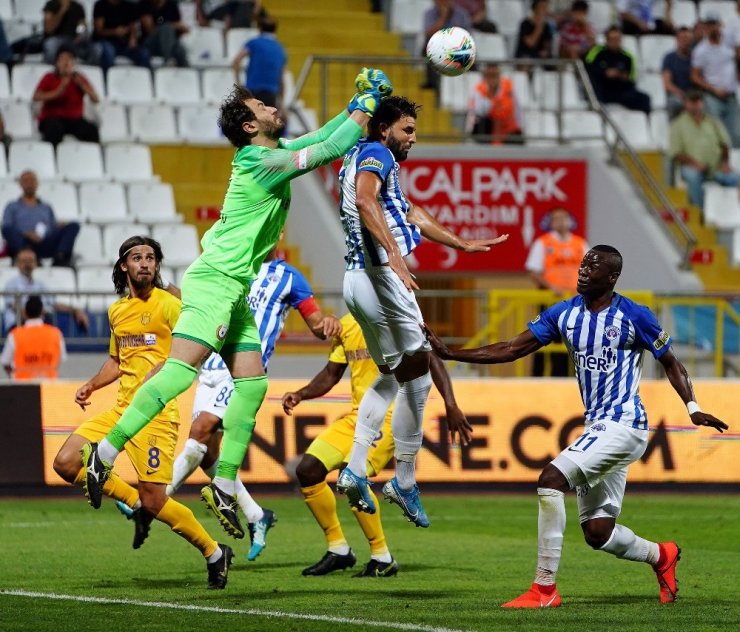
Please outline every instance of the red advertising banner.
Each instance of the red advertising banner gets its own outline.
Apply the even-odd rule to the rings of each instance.
[[[421,160],[409,159],[401,163],[402,189],[412,201],[422,206],[443,225],[462,237],[469,239],[485,239],[508,233],[509,240],[488,253],[467,254],[424,240],[414,252],[420,272],[467,272],[522,271],[532,242],[548,230],[547,215],[555,207],[564,207],[572,216],[575,223],[574,232],[582,236],[586,235],[587,179],[587,162],[579,160]]]

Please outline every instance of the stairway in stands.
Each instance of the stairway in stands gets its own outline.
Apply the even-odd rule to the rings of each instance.
[[[278,22],[277,37],[286,49],[288,56],[288,66],[296,80],[307,56],[374,56],[408,58],[408,54],[402,46],[401,37],[385,30],[385,16],[381,13],[371,13],[369,0],[265,0],[264,7]],[[454,127],[451,114],[438,108],[435,90],[420,88],[426,79],[423,67],[389,65],[385,69],[394,83],[396,92],[412,99],[423,107],[418,123],[419,135],[429,137],[436,135],[460,137],[460,133]],[[330,117],[345,107],[354,90],[353,81],[360,67],[367,64],[355,62],[347,63],[336,62],[331,66],[329,74],[328,107]],[[300,96],[307,108],[314,109],[320,116],[323,95],[318,68],[314,68]]]

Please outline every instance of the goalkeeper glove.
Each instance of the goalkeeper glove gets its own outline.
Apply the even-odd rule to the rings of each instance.
[[[371,92],[378,92],[381,97],[390,96],[393,90],[392,82],[382,70],[363,67],[355,80],[356,91],[361,94]]]
[[[349,103],[347,108],[350,114],[356,110],[359,110],[371,116],[373,115],[381,100],[381,96],[376,90],[362,94],[355,94]]]

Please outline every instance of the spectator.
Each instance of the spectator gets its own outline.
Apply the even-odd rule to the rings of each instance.
[[[740,73],[740,0],[736,0],[736,13],[732,18],[728,20],[726,31],[726,37],[728,38],[728,42],[736,49],[738,61],[738,70]]]
[[[617,0],[616,5],[617,11],[620,18],[623,33],[633,35],[641,35],[650,33],[661,34],[674,34],[671,16],[673,0],[664,0],[665,9],[663,18],[656,18],[654,10],[657,0]]]
[[[27,299],[24,309],[24,324],[9,332],[1,355],[0,360],[8,375],[17,381],[22,380],[54,379],[58,377],[58,370],[60,363],[66,360],[67,352],[62,332],[55,326],[45,323],[43,319],[44,308],[40,296],[33,295]]]
[[[144,37],[143,46],[148,50],[150,55],[164,58],[165,66],[173,63],[179,67],[188,67],[187,53],[180,40],[181,35],[190,32],[188,26],[183,22],[178,4],[175,0],[143,0],[141,7],[141,24]]]
[[[99,97],[90,83],[84,75],[75,70],[76,60],[74,51],[66,47],[59,47],[56,53],[55,62],[55,70],[44,75],[39,82],[32,99],[42,103],[38,118],[38,127],[44,141],[57,145],[67,133],[82,141],[99,142],[98,126],[83,117],[84,105],[84,98],[87,94],[93,103],[99,103]]]
[[[487,65],[483,71],[482,81],[472,88],[466,128],[473,134],[477,142],[510,143],[522,143],[522,137],[521,112],[516,99],[511,78],[501,75],[500,67],[496,63]]]
[[[498,33],[497,25],[492,21],[488,19],[487,14],[486,0],[455,0],[456,6],[466,11],[471,19],[472,28],[481,32],[488,33]]]
[[[693,50],[691,58],[691,78],[694,84],[703,90],[706,109],[707,113],[719,119],[724,125],[731,138],[732,147],[740,147],[740,124],[736,94],[737,86],[736,52],[733,46],[723,38],[721,21],[719,15],[709,12],[704,19],[706,36]]]
[[[283,72],[286,64],[287,58],[284,48],[277,39],[275,33],[277,26],[275,21],[269,15],[261,18],[259,24],[260,34],[246,42],[243,48],[234,58],[232,64],[237,84],[239,80],[240,65],[245,57],[249,57],[249,62],[246,70],[245,87],[250,90],[255,98],[262,101],[265,105],[273,107],[280,107],[283,95]]]
[[[515,54],[515,58],[542,59],[552,58],[553,54],[553,44],[555,33],[554,25],[548,20],[549,6],[549,0],[533,0],[531,6],[532,15],[524,19],[520,25]]]
[[[665,55],[662,65],[662,79],[666,94],[666,107],[668,114],[671,119],[675,118],[683,109],[683,102],[686,91],[692,88],[691,77],[691,56],[692,32],[686,27],[680,27],[676,33],[676,50]]]
[[[25,293],[6,297],[3,318],[3,324],[6,332],[16,325],[19,309],[31,293],[44,294],[43,299],[44,307],[47,314],[51,314],[52,311],[70,313],[79,327],[86,332],[89,326],[88,317],[84,310],[75,308],[67,303],[56,301],[52,295],[47,293],[49,290],[43,282],[33,278],[34,271],[38,266],[38,261],[35,252],[30,248],[23,248],[17,254],[15,260],[18,275],[9,279],[4,288],[5,293]]]
[[[596,43],[595,31],[588,19],[589,4],[584,0],[575,0],[572,4],[569,12],[561,24],[559,31],[560,36],[559,57],[567,59],[581,59]]]
[[[670,135],[669,154],[680,166],[680,173],[687,185],[690,202],[699,208],[703,208],[704,197],[702,185],[706,182],[716,182],[723,186],[736,187],[740,182],[740,174],[732,171],[729,162],[729,149],[730,141],[727,131],[717,118],[704,112],[704,101],[699,90],[689,90],[684,97],[684,111],[670,125]]]
[[[74,51],[77,56],[87,60],[91,55],[91,49],[87,34],[87,28],[85,18],[85,11],[82,5],[74,0],[50,0],[43,6],[43,31],[44,35],[43,46],[44,62],[49,63],[54,63],[58,49],[63,46]]]
[[[252,25],[253,20],[258,20],[267,15],[262,6],[261,0],[195,0],[196,6],[196,18],[200,26],[208,26],[211,20],[223,21],[225,31],[231,28],[246,28]]]
[[[546,224],[550,231],[534,240],[525,264],[526,269],[539,289],[551,290],[558,298],[575,293],[581,259],[589,249],[586,240],[572,232],[574,221],[567,209],[560,207],[552,210],[546,218]],[[568,376],[568,353],[551,353],[551,376]],[[544,375],[544,355],[538,354],[534,356],[533,375],[538,376]]]
[[[13,57],[13,51],[8,43],[2,19],[0,19],[0,63],[11,64]]]
[[[37,197],[38,180],[36,174],[30,170],[26,170],[19,176],[19,184],[22,190],[22,195],[18,200],[10,202],[5,207],[2,224],[2,235],[5,239],[10,257],[14,257],[24,247],[29,247],[35,252],[38,258],[53,258],[54,265],[70,266],[74,243],[80,227],[77,222],[57,222],[52,208]]]
[[[93,38],[100,48],[100,64],[104,71],[114,65],[116,55],[128,57],[136,66],[150,67],[150,60],[149,51],[140,45],[138,36],[139,6],[127,1],[117,0],[97,0],[93,9]]]
[[[645,93],[637,90],[635,82],[637,71],[634,58],[631,53],[621,47],[622,35],[619,27],[613,26],[606,31],[606,45],[595,45],[588,53],[585,60],[587,69],[597,97],[602,103],[617,103],[629,109],[642,111],[647,115],[651,110],[650,96]]]
[[[425,12],[423,17],[424,45],[421,52],[422,56],[426,57],[426,45],[431,36],[438,30],[455,26],[463,28],[469,31],[472,29],[472,22],[467,12],[461,8],[455,6],[454,0],[434,0],[434,5]],[[438,90],[440,83],[440,77],[427,63],[426,76],[426,81],[422,88]]]

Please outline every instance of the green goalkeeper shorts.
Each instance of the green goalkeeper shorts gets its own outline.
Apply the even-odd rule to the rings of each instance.
[[[182,310],[172,335],[200,343],[215,351],[226,355],[242,351],[254,351],[261,352],[259,333],[253,314],[247,303],[248,288],[235,279],[202,262],[199,257],[188,269],[181,280]]]

